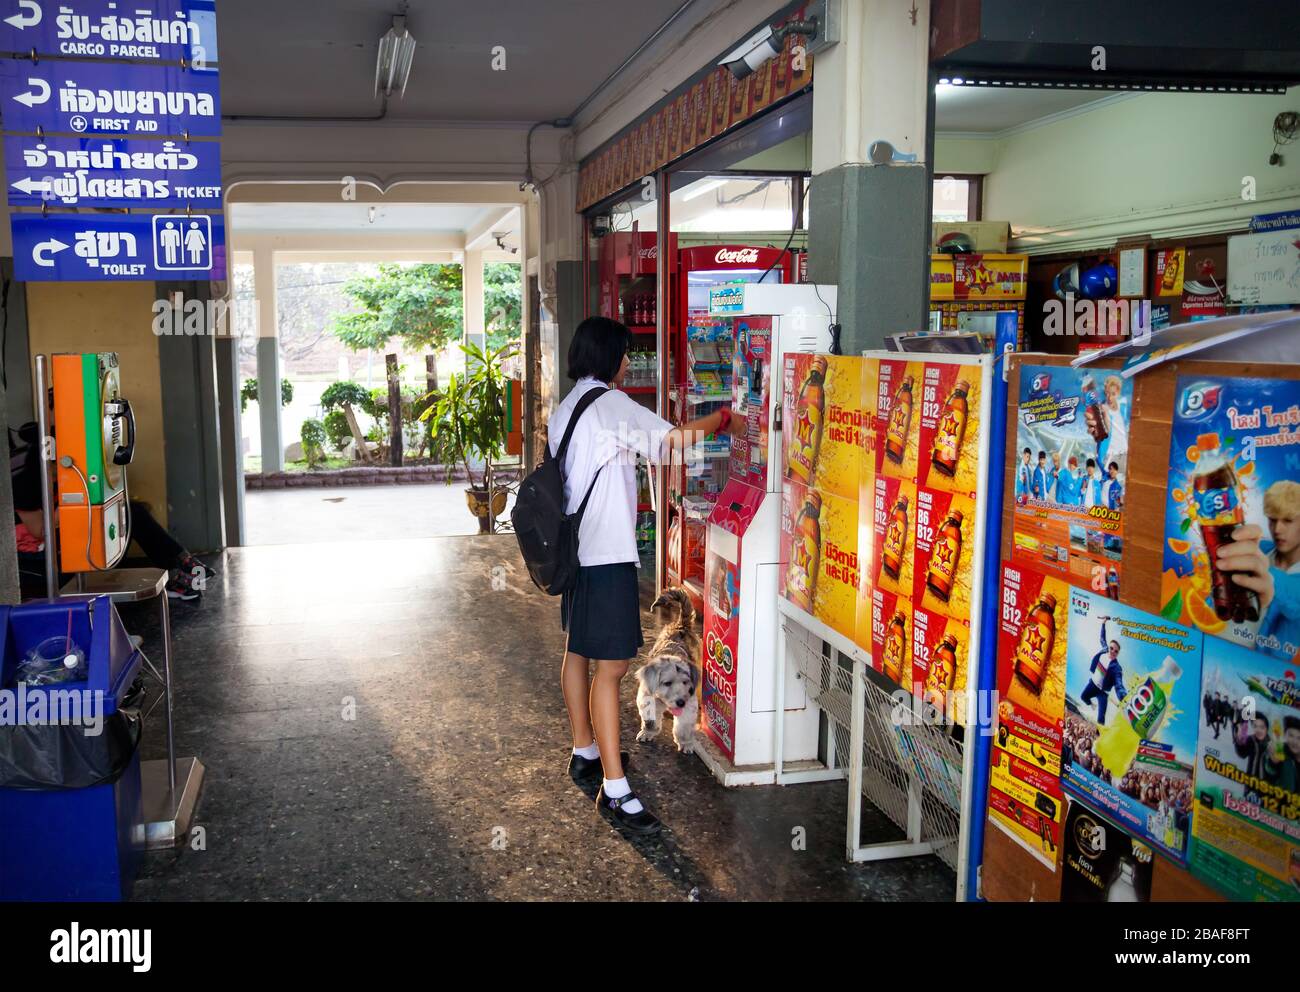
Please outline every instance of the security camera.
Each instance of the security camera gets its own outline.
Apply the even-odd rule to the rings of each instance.
[[[814,37],[817,29],[817,17],[808,19],[792,21],[776,29],[766,26],[721,59],[718,64],[727,68],[736,79],[745,79],[781,51],[789,34],[797,34]]]

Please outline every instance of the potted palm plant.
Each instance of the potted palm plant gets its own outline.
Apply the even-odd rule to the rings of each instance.
[[[508,436],[506,413],[506,385],[502,364],[516,353],[517,345],[513,342],[491,352],[472,344],[461,345],[468,359],[468,372],[450,376],[448,384],[435,394],[429,394],[423,399],[431,404],[419,417],[430,423],[434,455],[445,463],[460,462],[464,467],[468,484],[466,495],[467,505],[479,520],[480,533],[491,533],[496,519],[505,511],[508,488],[494,484],[492,467],[504,454]],[[483,463],[476,474],[470,459]],[[488,498],[489,490],[492,494],[491,507]]]

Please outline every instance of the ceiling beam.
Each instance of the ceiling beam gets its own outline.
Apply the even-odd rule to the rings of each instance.
[[[519,206],[513,205],[490,211],[482,220],[466,231],[464,247],[468,251],[481,250],[498,247],[492,232],[517,232],[519,227]]]

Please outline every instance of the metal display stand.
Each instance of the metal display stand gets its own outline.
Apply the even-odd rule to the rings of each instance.
[[[78,574],[61,589],[57,589],[58,574],[50,464],[56,459],[55,442],[50,430],[46,397],[49,388],[48,359],[43,354],[35,357],[35,388],[41,448],[42,515],[45,532],[46,597],[51,601],[107,596],[114,604],[158,600],[163,652],[161,670],[141,651],[143,670],[159,684],[162,693],[145,714],[146,718],[158,704],[164,702],[167,758],[140,762],[146,850],[171,849],[184,842],[191,825],[206,769],[196,757],[176,758],[174,740],[171,635],[166,569],[118,569]]]
[[[965,700],[965,744],[955,738],[948,726],[898,717],[898,708],[904,699],[914,715],[925,707],[914,707],[911,693],[899,687],[882,688],[868,671],[872,666],[871,652],[780,597],[776,601],[781,620],[778,638],[779,665],[789,659],[832,724],[828,740],[828,764],[834,764],[833,754],[847,755],[848,800],[846,850],[849,861],[862,862],[934,854],[954,870],[957,877],[957,902],[973,898],[968,882],[974,804],[983,790],[976,788],[979,690],[988,688],[980,662],[989,493],[983,482],[989,475],[990,438],[997,428],[992,416],[994,356],[864,351],[864,358],[979,366],[981,371],[979,459],[981,486],[977,489]],[[863,798],[871,802],[904,832],[904,839],[863,845],[860,840]],[[777,764],[777,782],[782,781],[781,765]]]

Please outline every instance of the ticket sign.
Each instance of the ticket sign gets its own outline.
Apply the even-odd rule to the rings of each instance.
[[[13,215],[12,224],[16,278],[23,281],[110,281],[190,279],[221,281],[226,277],[224,220],[220,215],[174,214],[94,216],[80,215]]]
[[[221,134],[219,79],[215,73],[198,72],[177,66],[136,63],[89,63],[0,60],[0,98],[5,131],[103,134],[126,136],[186,135],[211,138]]]
[[[159,141],[101,137],[43,137],[17,135],[7,137],[4,143],[9,205],[23,207],[191,207],[195,209],[220,209],[222,202],[220,145],[215,142]]]
[[[211,0],[132,0],[123,3],[112,0],[0,0],[0,50],[101,58],[188,60],[198,68],[214,71],[217,58],[215,3]]]

